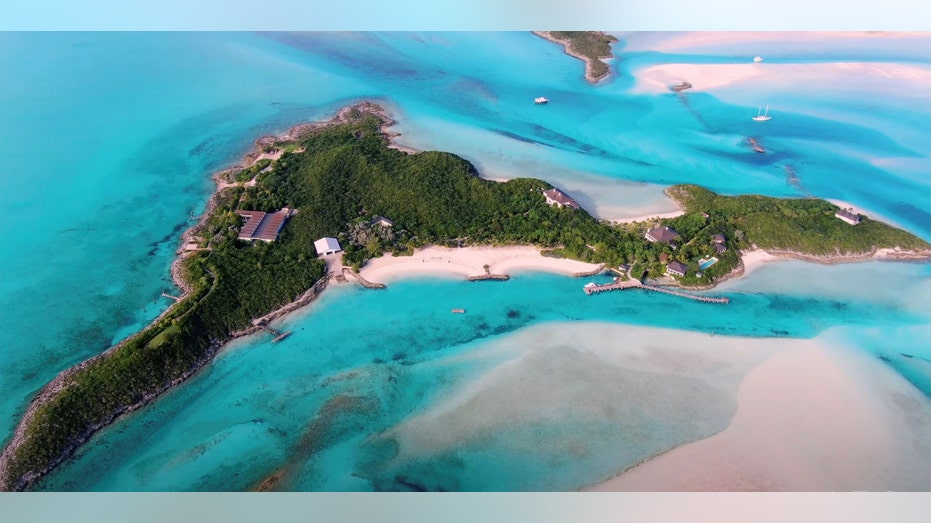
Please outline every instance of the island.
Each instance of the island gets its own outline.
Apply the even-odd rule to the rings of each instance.
[[[603,59],[609,59],[614,57],[611,50],[610,44],[617,42],[617,38],[604,32],[598,31],[534,31],[533,34],[545,39],[563,46],[566,54],[579,59],[585,63],[585,79],[591,83],[596,83],[609,75],[610,69]]]
[[[424,249],[509,246],[535,250],[551,260],[565,260],[567,273],[574,273],[582,262],[615,271],[619,281],[644,280],[693,289],[708,288],[742,271],[742,253],[756,249],[828,263],[878,257],[931,259],[931,245],[909,233],[817,198],[783,199],[760,196],[723,196],[696,185],[674,185],[666,191],[682,210],[677,216],[627,223],[613,223],[592,217],[567,194],[543,180],[523,177],[503,182],[482,179],[472,164],[454,154],[433,151],[413,152],[394,147],[387,129],[394,123],[380,106],[365,102],[341,109],[329,122],[298,126],[283,138],[261,138],[243,166],[216,174],[217,189],[200,221],[183,235],[179,256],[172,266],[172,277],[182,292],[174,304],[148,326],[103,353],[61,373],[36,395],[0,458],[0,486],[4,490],[24,490],[71,455],[105,425],[145,405],[199,371],[231,339],[265,330],[284,336],[268,326],[274,318],[314,301],[330,282],[356,273],[374,258],[414,255]]]

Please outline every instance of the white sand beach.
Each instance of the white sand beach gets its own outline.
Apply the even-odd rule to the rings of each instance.
[[[380,283],[404,277],[431,275],[459,277],[480,276],[486,273],[484,266],[488,265],[490,274],[511,274],[522,271],[538,271],[569,275],[579,272],[587,272],[597,269],[599,265],[586,263],[574,260],[543,257],[539,248],[528,246],[476,247],[450,248],[430,246],[425,248],[416,250],[412,256],[393,256],[389,254],[369,261],[361,268],[360,275],[367,280]]]
[[[926,466],[931,444],[931,402],[887,366],[864,354],[816,341],[788,342],[786,348],[747,374],[738,392],[738,410],[727,429],[711,437],[678,447],[589,489],[599,491],[790,491],[925,490],[931,488],[931,470]]]
[[[674,211],[662,213],[655,213],[638,216],[621,218],[612,220],[615,223],[623,223],[644,222],[652,220],[665,219],[673,218],[684,215],[684,211],[680,210],[678,211]]]
[[[757,249],[750,251],[742,252],[741,257],[744,267],[744,271],[742,277],[745,277],[759,268],[768,263],[785,259],[771,254],[761,249]]]

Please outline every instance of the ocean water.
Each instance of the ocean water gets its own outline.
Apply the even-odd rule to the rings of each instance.
[[[564,55],[561,48],[526,33],[5,33],[0,35],[0,67],[17,81],[0,83],[0,207],[5,211],[0,280],[0,441],[6,441],[31,396],[58,372],[101,351],[140,328],[169,304],[159,295],[171,290],[168,269],[181,232],[200,211],[212,188],[209,173],[232,164],[264,133],[281,133],[295,123],[323,118],[356,99],[377,99],[395,113],[401,144],[460,153],[489,177],[538,176],[571,191],[586,209],[605,218],[664,212],[674,208],[662,197],[663,186],[687,181],[725,192],[841,198],[892,220],[931,240],[931,105],[921,80],[862,78],[827,91],[832,73],[818,70],[804,82],[783,78],[689,94],[685,104],[674,94],[634,94],[632,76],[640,68],[664,63],[739,63],[738,44],[675,54],[637,49],[627,35],[618,47],[620,76],[593,87],[583,80],[581,63]],[[623,295],[585,298],[579,280],[530,274],[498,286],[434,280],[400,282],[380,294],[336,288],[302,314],[288,318],[295,333],[283,346],[240,339],[197,378],[95,438],[79,456],[50,477],[44,488],[133,490],[246,489],[269,474],[280,473],[282,488],[353,490],[370,488],[573,489],[607,472],[584,460],[552,469],[555,483],[521,483],[520,477],[539,477],[538,461],[516,451],[497,452],[502,464],[537,473],[503,478],[498,484],[480,479],[499,470],[453,480],[436,462],[389,463],[390,438],[369,439],[402,424],[443,400],[450,389],[469,385],[517,356],[505,350],[482,350],[485,343],[556,322],[595,321],[754,337],[813,337],[831,325],[873,329],[874,335],[841,341],[880,357],[928,395],[927,265],[856,264],[865,273],[840,277],[846,267],[779,264],[721,290],[737,293],[725,312],[663,296]],[[816,67],[837,62],[900,64],[931,71],[931,61],[912,45],[861,39],[842,47],[803,53],[791,41],[767,43],[767,61]],[[721,429],[735,381],[720,382],[711,426],[668,428],[667,446]],[[748,117],[761,102],[781,107],[762,129]],[[529,428],[537,438],[564,438],[569,422]],[[488,461],[487,448],[499,448],[510,439],[501,434],[488,434],[500,446],[475,447],[466,464]],[[761,157],[741,145],[748,135],[761,136],[772,153]],[[606,445],[613,433],[592,426],[592,448]],[[865,282],[895,282],[878,288],[888,292],[849,294]],[[786,183],[785,166],[794,167],[804,191]],[[621,466],[630,456],[615,456],[603,466]],[[548,96],[550,106],[534,106],[534,96]],[[449,307],[466,307],[466,316],[450,316]]]
[[[920,281],[925,289],[897,303],[864,290],[843,290],[838,284],[851,276],[802,263],[762,267],[758,287],[732,285],[729,305],[710,305],[665,295],[631,292],[586,296],[582,291],[583,280],[529,272],[505,282],[468,282],[449,279],[400,280],[382,292],[341,285],[331,289],[305,311],[281,321],[280,329],[294,331],[285,343],[272,344],[269,335],[235,342],[200,375],[149,408],[110,427],[42,485],[51,490],[219,490],[252,488],[270,475],[283,473],[282,490],[408,489],[415,485],[432,490],[569,490],[596,482],[651,455],[723,429],[731,417],[739,378],[769,352],[744,352],[733,362],[734,349],[713,342],[727,335],[787,340],[812,337],[830,328],[904,330],[921,328],[930,319],[919,302],[931,281],[926,266],[897,264],[890,276]],[[604,359],[625,357],[625,337],[606,344],[598,334],[598,324],[663,327],[671,334],[629,344],[648,354],[673,354],[681,368],[636,369],[627,364],[608,366]],[[457,411],[443,406],[471,387],[480,389],[478,405],[454,412],[457,429],[438,435],[416,429],[425,410]],[[821,280],[831,293],[789,289],[776,294],[763,289],[791,272]],[[574,336],[559,338],[560,326],[589,325],[595,341]],[[681,330],[700,334],[709,347],[678,343]],[[689,358],[721,358],[705,375]],[[898,350],[926,363],[931,353]],[[562,459],[567,447],[578,447],[579,459]],[[874,274],[884,268],[875,263],[857,268]],[[430,440],[398,449],[398,441]],[[564,391],[553,401],[546,401],[546,391]],[[631,432],[649,440],[635,445]],[[465,308],[466,314],[450,314],[451,308]]]

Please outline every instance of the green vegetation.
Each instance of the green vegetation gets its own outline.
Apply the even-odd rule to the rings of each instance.
[[[502,183],[479,179],[472,164],[452,154],[431,151],[412,155],[389,148],[378,116],[350,110],[348,122],[320,129],[300,140],[303,153],[276,143],[286,151],[270,170],[259,175],[257,186],[228,188],[216,196],[214,210],[196,232],[206,249],[192,254],[182,264],[183,277],[192,287],[191,293],[157,321],[108,354],[75,371],[68,385],[39,407],[9,465],[7,479],[18,489],[23,478],[36,474],[71,453],[95,431],[132,406],[149,399],[199,368],[235,332],[249,327],[252,320],[296,299],[324,275],[324,263],[315,257],[312,242],[322,236],[337,236],[345,248],[344,261],[358,268],[368,259],[388,252],[403,255],[422,245],[531,244],[547,248],[547,255],[611,265],[630,263],[633,278],[663,273],[663,258],[685,262],[690,269],[681,282],[687,285],[709,284],[739,264],[739,249],[755,244],[764,248],[819,254],[867,252],[876,247],[926,248],[928,244],[907,233],[867,219],[860,225],[850,226],[833,217],[836,207],[819,200],[782,200],[757,196],[723,197],[696,186],[673,186],[669,192],[687,210],[683,216],[663,221],[681,235],[676,247],[645,241],[643,234],[651,224],[613,225],[601,222],[582,211],[548,206],[540,191],[551,186],[538,179],[517,179]],[[297,209],[275,243],[247,243],[235,239],[242,221],[235,209],[273,211],[286,206]],[[720,261],[698,276],[696,259],[715,254]],[[728,251],[716,255],[712,235],[723,234],[727,239]],[[367,223],[378,214],[396,222],[391,229]]]
[[[610,44],[618,41],[616,37],[603,32],[593,31],[550,31],[549,34],[554,38],[568,42],[568,46],[572,53],[585,57],[590,65],[592,75],[596,80],[605,76],[610,72],[608,66],[600,59],[612,57]]]
[[[235,181],[240,182],[244,182],[250,180],[263,170],[267,168],[272,162],[272,160],[267,158],[262,158],[250,167],[238,171],[235,176]]]
[[[711,214],[711,220],[723,220],[726,228],[732,231],[743,249],[752,244],[769,251],[787,251],[810,256],[860,255],[872,253],[878,248],[899,246],[904,249],[928,249],[930,244],[909,233],[863,216],[859,225],[849,225],[834,216],[839,207],[823,200],[810,198],[798,199],[781,199],[756,195],[722,196],[696,185],[680,185],[669,188],[669,194],[683,206],[687,213],[704,212]]]

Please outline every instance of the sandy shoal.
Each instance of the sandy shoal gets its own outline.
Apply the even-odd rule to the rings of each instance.
[[[723,491],[774,490],[787,491],[910,490],[931,488],[931,470],[926,467],[931,430],[931,405],[926,397],[883,364],[865,355],[816,340],[790,345],[747,374],[739,389],[737,411],[729,426],[717,435],[672,449],[590,489],[598,491]]]
[[[828,44],[845,41],[854,42],[866,39],[894,39],[927,38],[927,32],[849,31],[702,31],[701,32],[669,33],[667,37],[661,33],[657,36],[647,34],[641,35],[633,34],[636,38],[628,39],[626,50],[639,50],[648,49],[668,53],[672,53],[709,47],[728,46],[738,46],[752,53],[754,45],[765,43],[784,42],[818,44]]]
[[[669,93],[670,86],[686,81],[693,86],[683,93],[709,90],[752,81],[765,81],[768,88],[783,86],[788,86],[790,81],[830,85],[834,88],[864,88],[864,82],[870,78],[893,81],[885,87],[901,89],[908,87],[926,86],[931,79],[931,69],[923,66],[889,63],[842,62],[832,63],[768,63],[764,61],[758,63],[710,64],[668,63],[647,67],[634,72],[637,79],[634,92]],[[875,90],[881,88],[875,85],[870,88]]]
[[[388,254],[368,261],[360,271],[360,275],[367,280],[374,282],[383,282],[404,277],[415,277],[425,275],[460,277],[476,276],[485,274],[484,265],[488,265],[490,274],[510,274],[523,271],[538,271],[569,275],[579,272],[589,272],[600,266],[569,259],[550,258],[542,256],[539,248],[528,246],[478,247],[449,248],[434,246],[430,246],[425,248],[416,250],[412,256],[401,256],[395,257]]]

